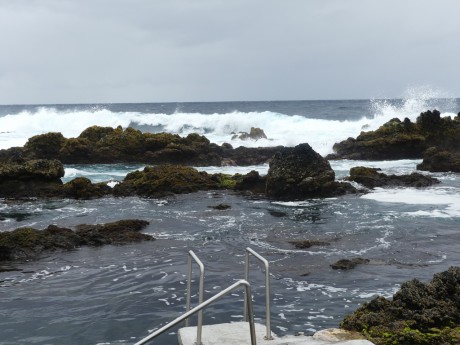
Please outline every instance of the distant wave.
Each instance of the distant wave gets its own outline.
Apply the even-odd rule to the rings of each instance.
[[[323,155],[331,153],[333,144],[349,137],[355,137],[364,129],[373,130],[394,117],[415,119],[421,112],[433,108],[431,100],[427,95],[418,95],[401,101],[397,104],[387,101],[373,101],[371,113],[367,116],[357,120],[331,120],[311,118],[298,115],[290,115],[269,111],[217,113],[211,114],[177,112],[173,114],[130,112],[114,112],[102,107],[83,110],[74,109],[70,110],[58,110],[52,107],[41,107],[34,111],[23,111],[17,114],[0,117],[0,148],[5,148],[24,145],[30,136],[50,132],[60,132],[66,137],[76,137],[86,128],[94,125],[115,127],[120,126],[124,128],[132,126],[148,132],[159,132],[163,131],[184,136],[194,132],[204,135],[212,142],[220,145],[225,142],[231,143],[234,147],[241,146],[257,147],[282,145],[291,146],[307,142],[318,152]],[[269,138],[256,141],[231,140],[234,134],[240,132],[249,132],[251,127],[261,127]],[[444,116],[456,114],[444,113]]]

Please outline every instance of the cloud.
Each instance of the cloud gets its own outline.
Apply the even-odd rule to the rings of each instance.
[[[458,96],[460,88],[457,82],[459,46],[455,44],[460,27],[456,15],[460,9],[460,3],[454,0],[430,1],[426,0],[386,1],[368,0],[290,1],[256,0],[176,0],[162,1],[140,0],[41,0],[2,0],[0,4],[0,29],[5,35],[0,36],[0,103],[58,103],[171,101],[369,98],[377,94],[390,97],[400,96],[409,85],[426,84],[447,89]]]

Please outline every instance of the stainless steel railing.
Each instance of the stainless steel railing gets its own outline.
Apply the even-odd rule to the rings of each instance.
[[[245,267],[245,280],[249,282],[249,260],[250,254],[252,255],[264,264],[265,270],[265,277],[266,299],[266,333],[265,340],[273,340],[271,333],[271,321],[270,314],[271,316],[270,305],[270,292],[269,269],[269,265],[268,261],[259,254],[252,249],[248,247],[246,248]],[[247,321],[246,307],[244,317],[245,321]],[[246,304],[247,299],[246,297],[245,302]]]
[[[187,286],[186,309],[187,313],[190,309],[191,291],[192,262],[193,259],[198,265],[200,270],[199,287],[199,304],[203,304],[204,290],[204,266],[200,259],[196,255],[191,249],[188,255],[188,277]],[[198,313],[197,332],[197,338],[196,345],[202,345],[201,339],[202,337],[202,332],[203,312],[201,309]],[[185,326],[189,326],[189,317],[185,321]]]
[[[179,317],[154,332],[133,345],[142,345],[153,339],[186,319],[210,305],[241,286],[243,286],[245,290],[245,313],[248,319],[250,328],[251,345],[256,345],[256,337],[254,319],[252,299],[251,289],[250,285],[247,280],[240,280],[238,281],[207,300],[203,302],[196,307],[188,311]]]

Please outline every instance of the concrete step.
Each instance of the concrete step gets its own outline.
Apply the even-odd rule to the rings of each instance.
[[[364,339],[356,339],[356,336],[350,333],[335,329],[330,329],[321,331],[312,336],[306,336],[302,335],[296,336],[287,336],[279,337],[272,333],[274,340],[268,340],[264,339],[266,330],[265,325],[255,324],[257,344],[260,345],[350,345],[372,345],[374,344]],[[232,323],[228,323],[202,326],[202,345],[238,345],[251,344],[249,328],[249,323],[245,322],[236,322]],[[178,334],[179,345],[192,345],[196,344],[197,327],[187,327],[179,329]]]

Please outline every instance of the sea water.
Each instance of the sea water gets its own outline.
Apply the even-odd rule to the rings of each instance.
[[[427,173],[441,180],[440,184],[425,188],[377,188],[369,193],[325,199],[279,202],[222,191],[201,192],[159,199],[109,197],[93,200],[36,200],[20,201],[2,200],[0,204],[0,232],[26,226],[42,229],[51,224],[70,227],[80,224],[102,223],[131,218],[145,219],[151,223],[144,232],[156,237],[156,241],[121,246],[85,247],[69,252],[50,252],[39,260],[14,264],[16,271],[0,272],[0,344],[131,344],[180,315],[185,309],[187,253],[192,248],[205,265],[205,299],[244,277],[244,248],[252,247],[270,262],[272,313],[272,330],[280,335],[301,331],[309,333],[328,327],[337,327],[343,317],[377,295],[391,297],[405,280],[416,278],[426,281],[435,273],[460,264],[459,240],[460,210],[460,175],[452,173]],[[213,142],[249,146],[294,145],[307,142],[322,155],[331,153],[334,142],[357,136],[362,130],[374,129],[394,117],[415,119],[424,110],[439,109],[443,116],[456,116],[460,108],[459,99],[439,98],[424,94],[397,100],[370,100],[133,104],[51,105],[28,105],[0,106],[0,148],[22,146],[31,136],[52,131],[61,132],[67,137],[76,137],[88,126],[132,126],[148,132],[166,131],[184,136],[192,132],[203,134]],[[144,168],[142,164],[97,165],[66,165],[64,182],[84,175],[95,182],[122,180],[128,172]],[[344,179],[351,167],[361,165],[381,168],[386,174],[407,174],[415,171],[420,159],[376,162],[342,160],[330,162],[338,180]],[[243,313],[243,292],[235,292],[204,311],[205,323],[240,321]],[[251,274],[257,322],[265,323],[263,271],[256,262],[251,262]],[[340,259],[357,257],[369,259],[369,263],[348,271],[334,271],[329,265]],[[268,164],[248,167],[199,167],[207,172],[244,173],[254,170],[266,175]],[[255,141],[234,141],[232,135],[242,131],[249,132],[251,127],[263,128],[268,139]],[[324,241],[330,244],[301,250],[294,247],[289,241],[306,239]],[[157,344],[176,343],[176,328],[159,337]],[[197,271],[194,271],[192,305],[197,303]],[[221,212],[208,206],[226,203],[232,207]]]

